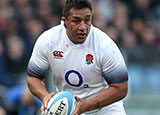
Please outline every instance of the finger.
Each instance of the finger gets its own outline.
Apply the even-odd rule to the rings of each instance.
[[[77,100],[76,104],[76,108],[72,115],[78,115],[79,107],[79,102]]]
[[[44,109],[48,110],[48,101],[46,102],[44,102]]]
[[[56,94],[52,93],[48,96],[50,97],[46,100],[48,101],[44,101],[44,106],[46,110],[50,109],[48,107],[48,103],[51,98]]]
[[[41,114],[44,115],[45,115],[45,110],[43,104],[41,107]]]
[[[56,93],[51,93],[51,97],[53,97],[55,94]]]
[[[80,101],[81,99],[79,97],[75,96],[76,101]]]

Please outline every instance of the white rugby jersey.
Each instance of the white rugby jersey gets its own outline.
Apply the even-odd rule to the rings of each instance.
[[[79,96],[81,98],[85,99],[93,97],[99,94],[103,90],[108,87],[109,84],[113,84],[120,83],[124,82],[128,80],[128,76],[126,66],[123,58],[118,48],[111,38],[103,32],[97,28],[92,25],[89,33],[84,43],[80,44],[75,44],[71,42],[66,33],[66,29],[63,25],[59,25],[46,31],[38,38],[34,47],[33,52],[28,65],[28,71],[27,69],[28,76],[35,77],[40,79],[44,79],[46,71],[50,68],[53,74],[54,82],[57,87],[59,91],[64,90],[70,91],[75,95]]]

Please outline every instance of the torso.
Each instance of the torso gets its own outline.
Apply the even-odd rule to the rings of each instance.
[[[93,39],[91,33],[89,34],[87,42],[82,44],[73,44],[69,39],[65,33],[65,29],[63,29],[62,34],[59,35],[61,36],[57,36],[57,40],[54,39],[49,46],[49,61],[50,67],[53,73],[54,78],[54,82],[59,90],[65,90],[70,91],[82,98],[84,98],[101,91],[107,87],[108,86],[104,79],[102,75],[100,61],[100,53],[95,50],[93,46],[94,45],[92,39]]]

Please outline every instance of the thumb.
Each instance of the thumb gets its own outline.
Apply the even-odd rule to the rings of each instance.
[[[78,115],[79,108],[79,104],[80,98],[76,96],[75,97],[76,103],[76,107],[74,113],[71,115]]]
[[[50,99],[56,94],[53,93],[49,94],[48,100],[44,103],[45,107],[45,109],[49,110],[47,109],[50,109],[48,107],[48,103],[50,100]]]
[[[51,93],[51,97],[53,97],[55,94],[56,93]]]
[[[81,99],[79,97],[75,96],[76,101],[80,101]]]

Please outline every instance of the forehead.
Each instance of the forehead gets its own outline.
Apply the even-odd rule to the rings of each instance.
[[[71,8],[69,12],[69,16],[68,17],[72,18],[76,17],[74,18],[78,17],[80,18],[87,17],[91,17],[92,15],[92,14],[89,8],[85,8],[79,9]]]

